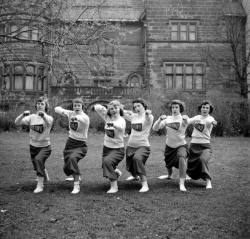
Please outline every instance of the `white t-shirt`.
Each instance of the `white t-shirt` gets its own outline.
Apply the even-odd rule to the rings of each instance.
[[[104,142],[104,146],[111,148],[120,148],[124,147],[124,137],[126,125],[126,122],[124,118],[120,116],[118,118],[114,119],[108,116],[107,114],[107,110],[104,106],[97,104],[94,107],[98,114],[103,118],[105,122],[105,126],[104,130],[105,130]]]
[[[166,145],[167,145],[172,148],[176,148],[182,145],[185,145],[186,143],[185,136],[185,132],[188,124],[185,124],[183,121],[182,115],[180,114],[176,116],[167,116],[167,118],[161,121],[158,125],[158,127],[156,126],[157,124],[157,120],[155,123],[152,129],[157,131],[165,127],[167,131],[166,138]]]
[[[53,118],[45,113],[44,114],[44,118],[45,116],[49,124],[49,126],[45,123],[44,119],[37,114],[32,114],[25,117],[21,120],[21,124],[28,125],[30,126],[30,130],[29,134],[30,138],[30,145],[37,147],[45,147],[49,145],[50,145],[50,133],[53,122]]]
[[[139,114],[130,112],[125,114],[124,118],[131,122],[131,133],[128,142],[128,146],[138,148],[136,147],[144,146],[150,147],[148,146],[150,146],[148,137],[149,137],[150,132],[153,122],[154,117],[150,114],[149,116],[144,115],[140,116]]]
[[[213,126],[212,122],[215,121],[214,117],[213,117],[209,115],[205,117],[201,115],[198,115],[194,117],[189,119],[189,123],[194,124],[194,129],[192,135],[191,143],[200,143],[198,144],[205,143],[210,143],[211,135],[211,133]]]
[[[82,111],[79,113],[75,113],[74,111],[63,109],[63,108],[59,106],[55,108],[55,112],[61,115],[65,115],[68,117],[69,123],[69,137],[80,141],[86,141],[88,136],[88,132],[90,121],[88,115],[87,115]],[[72,120],[75,118],[76,118],[76,120]]]

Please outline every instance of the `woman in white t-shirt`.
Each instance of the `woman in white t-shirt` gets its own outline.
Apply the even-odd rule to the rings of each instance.
[[[211,190],[212,186],[211,181],[211,176],[209,170],[208,163],[211,157],[212,153],[211,145],[210,143],[212,127],[217,125],[216,120],[210,115],[213,111],[213,105],[208,101],[204,101],[199,105],[198,109],[201,114],[189,119],[189,123],[194,125],[194,127],[191,140],[189,149],[190,155],[189,154],[187,173],[191,178],[196,180],[198,179],[202,179],[206,181],[206,188]]]
[[[59,114],[67,117],[69,121],[69,136],[66,143],[63,153],[64,157],[64,173],[68,176],[73,175],[74,181],[74,186],[72,194],[76,194],[80,192],[80,172],[78,164],[80,160],[86,156],[87,152],[87,145],[86,143],[88,134],[89,124],[90,123],[89,118],[83,111],[83,102],[81,98],[77,98],[73,100],[73,111],[62,108],[61,106],[55,107],[55,112]]]
[[[170,104],[170,110],[172,114],[170,116],[162,115],[159,118],[153,125],[153,130],[157,131],[161,129],[165,128],[167,132],[166,135],[166,143],[165,150],[164,154],[166,167],[168,171],[168,174],[166,178],[171,179],[172,177],[172,168],[174,167],[179,169],[179,185],[180,191],[186,191],[185,184],[187,164],[188,151],[188,147],[187,143],[185,139],[185,132],[188,125],[188,117],[185,115],[182,116],[181,113],[183,113],[185,108],[183,102],[179,100],[173,100]],[[162,176],[158,178],[163,178]]]
[[[114,100],[109,103],[107,108],[99,104],[94,105],[95,110],[101,117],[105,122],[105,132],[103,149],[102,158],[102,162],[103,176],[109,179],[110,183],[110,188],[106,193],[114,193],[118,192],[118,186],[117,182],[122,173],[117,167],[119,163],[123,160],[125,154],[124,143],[124,135],[126,126],[126,122],[123,117],[123,112],[121,103],[117,100]]]
[[[17,117],[15,121],[16,125],[25,125],[29,126],[30,146],[30,154],[34,169],[37,175],[37,186],[33,193],[39,193],[43,191],[44,185],[44,180],[49,180],[47,171],[45,167],[45,163],[51,153],[50,133],[53,122],[53,118],[47,114],[48,108],[48,101],[43,97],[39,97],[35,105],[36,113],[30,115],[29,111],[26,111]]]
[[[127,169],[131,174],[133,178],[138,178],[141,180],[142,186],[139,192],[147,192],[149,189],[147,181],[145,166],[147,160],[150,154],[150,145],[148,139],[153,122],[154,118],[150,110],[147,109],[147,104],[144,99],[138,98],[140,99],[133,100],[133,108],[134,112],[130,111],[124,111],[124,118],[131,122],[131,133],[128,142],[126,150],[126,165]]]

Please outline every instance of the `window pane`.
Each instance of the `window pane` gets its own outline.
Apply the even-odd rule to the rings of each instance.
[[[10,28],[10,35],[13,36],[17,35],[17,29],[18,29],[16,25],[12,25]]]
[[[29,66],[31,65],[27,66],[26,71],[28,72],[26,73],[33,74],[35,73],[35,67],[33,66]]]
[[[177,65],[176,68],[176,74],[177,74],[180,73],[178,74],[183,73],[183,65]]]
[[[38,80],[38,86],[37,86],[39,91],[43,91],[43,78],[39,77]]]
[[[32,33],[31,39],[34,40],[38,40],[39,33],[38,29],[34,29],[33,28]]]
[[[186,89],[192,89],[193,88],[192,85],[193,76],[191,75],[186,75]]]
[[[180,40],[187,40],[187,32],[181,32],[180,35]]]
[[[171,31],[178,31],[178,24],[172,24],[171,27]]]
[[[198,74],[202,74],[203,72],[203,67],[201,65],[197,65],[196,68],[196,73]]]
[[[26,76],[25,87],[26,90],[33,90],[34,84],[34,76]]]
[[[20,29],[21,32],[20,37],[20,38],[25,39],[29,39],[29,31],[28,26],[26,26]]]
[[[187,25],[185,24],[186,25],[183,24],[181,25],[180,26],[180,31],[187,31]]]
[[[177,77],[176,75],[176,89],[182,89],[183,87],[183,76],[182,75],[178,75]]]
[[[196,87],[194,88],[198,89],[202,89],[203,88],[202,85],[203,79],[202,81],[203,77],[199,75],[198,76],[197,74],[195,83]]]
[[[193,66],[191,65],[186,65],[186,73],[188,74],[192,74],[193,72]]]
[[[196,25],[192,24],[190,24],[189,27],[189,31],[191,32],[195,32],[196,30]]]
[[[177,32],[171,32],[171,40],[177,40],[178,39],[178,35]]]
[[[2,88],[3,89],[9,90],[10,88],[10,77],[9,76],[5,76],[3,79],[3,83]]]
[[[18,65],[16,66],[15,66],[14,70],[15,68],[15,74],[23,74],[23,66],[19,65]]]
[[[23,77],[21,76],[14,76],[14,89],[17,90],[22,90],[23,88]]]
[[[46,91],[47,89],[47,78],[45,76],[43,83],[43,90]]]
[[[167,65],[165,68],[166,73],[169,74],[173,73],[173,66],[171,65]]]
[[[196,40],[196,34],[192,32],[189,32],[189,40],[194,41],[192,40]]]
[[[171,75],[166,75],[166,88],[168,89],[172,89],[173,87],[173,76]]]

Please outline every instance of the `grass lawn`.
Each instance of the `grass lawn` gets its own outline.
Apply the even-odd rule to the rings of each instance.
[[[139,182],[130,182],[124,181],[128,175],[125,168],[125,159],[119,166],[123,173],[119,183],[119,193],[112,195],[105,194],[109,186],[108,180],[102,177],[101,158],[103,138],[103,134],[90,134],[88,142],[88,153],[85,159],[80,161],[82,176],[81,192],[77,195],[71,195],[72,183],[64,181],[62,152],[68,133],[52,134],[51,139],[53,147],[53,152],[47,162],[47,168],[50,175],[51,181],[46,184],[44,192],[37,194],[32,194],[35,186],[35,175],[30,161],[28,143],[29,139],[27,133],[6,133],[0,133],[0,238],[42,239],[55,238],[65,239],[96,238],[104,239],[141,238],[155,239],[194,238],[216,238],[250,238],[250,138],[237,137],[233,138],[212,138],[214,153],[210,164],[210,168],[213,178],[213,190],[206,190],[204,181],[191,181],[186,183],[187,193],[180,192],[178,188],[178,171],[174,170],[174,180],[160,180],[156,178],[160,175],[167,173],[163,162],[164,137],[156,136],[151,137],[151,155],[147,162],[147,169],[150,191],[146,193],[139,193],[140,186]]]

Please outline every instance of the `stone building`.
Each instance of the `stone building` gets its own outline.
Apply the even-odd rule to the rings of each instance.
[[[226,23],[226,18],[247,19],[246,28],[250,28],[247,16],[250,12],[249,4],[245,1],[229,0],[104,0],[101,6],[99,0],[75,0],[73,6],[65,11],[61,16],[61,20],[67,22],[75,21],[80,22],[108,22],[112,24],[119,24],[120,33],[123,37],[119,45],[119,50],[104,45],[91,54],[101,56],[103,61],[112,62],[104,71],[92,71],[87,68],[88,63],[79,56],[79,52],[83,53],[92,46],[85,44],[78,44],[77,49],[71,46],[66,48],[68,65],[62,65],[60,59],[49,58],[51,47],[41,44],[36,44],[39,34],[35,28],[29,27],[23,34],[21,38],[27,40],[21,43],[10,39],[6,36],[1,38],[0,48],[1,52],[1,78],[0,82],[2,102],[12,99],[18,101],[24,101],[31,100],[34,96],[47,94],[50,98],[57,97],[64,100],[78,96],[83,96],[91,101],[98,98],[126,97],[132,98],[140,95],[144,92],[156,93],[164,97],[179,93],[195,97],[207,98],[216,96],[230,98],[240,98],[240,84],[236,81],[232,65],[233,55],[228,42],[225,37]],[[8,26],[0,24],[0,33],[16,30],[15,22]],[[242,42],[249,48],[248,42],[249,34],[243,35]],[[53,73],[49,70],[49,64],[53,64]],[[39,21],[46,21],[46,17],[40,17]],[[248,80],[248,97],[249,97],[250,84]],[[55,77],[54,73],[60,77]]]

